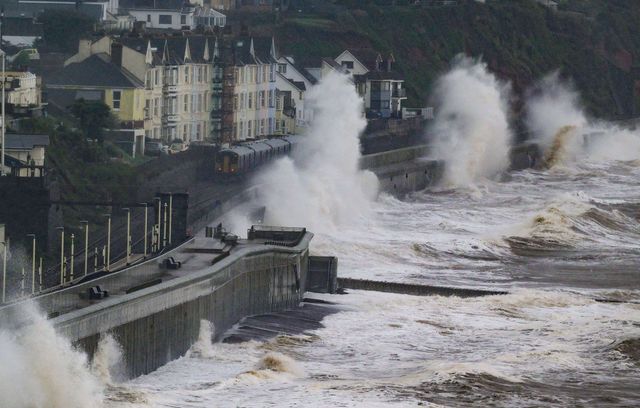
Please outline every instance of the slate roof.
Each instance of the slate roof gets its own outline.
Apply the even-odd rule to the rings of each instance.
[[[37,146],[49,146],[49,136],[42,134],[6,134],[5,137],[6,149],[11,150],[30,150]]]
[[[119,9],[143,9],[166,10],[181,10],[185,6],[189,6],[194,7],[196,6],[191,4],[187,1],[181,0],[120,0],[118,4]]]
[[[71,64],[52,74],[46,78],[46,86],[71,86],[94,87],[119,88],[134,88],[143,86],[143,83],[110,61],[109,56],[105,54],[96,54],[80,62]]]
[[[283,56],[284,59],[290,64],[308,81],[312,84],[312,85],[317,83],[317,79],[310,74],[307,70],[307,69],[302,66],[294,61],[291,57],[287,56]]]
[[[2,24],[2,32],[3,36],[11,36],[34,37],[43,37],[43,25],[35,22],[33,18],[27,17],[5,17]]]
[[[372,71],[376,70],[377,65],[376,64],[377,59],[380,58],[385,62],[385,57],[378,52],[372,49],[367,48],[363,48],[355,49],[347,49],[348,53],[349,52],[359,60],[368,70]]]
[[[190,36],[188,37],[170,37],[164,38],[160,37],[152,38],[138,38],[124,37],[119,40],[123,45],[143,54],[146,54],[148,44],[150,43],[152,48],[155,48],[153,64],[158,65],[164,64],[171,65],[180,65],[184,63],[184,59],[186,44],[188,39],[191,58],[191,62],[199,63],[212,62],[216,37],[212,36]],[[208,39],[209,61],[205,61],[204,56],[205,45]],[[162,59],[165,50],[165,46],[168,54],[168,60],[164,61]]]

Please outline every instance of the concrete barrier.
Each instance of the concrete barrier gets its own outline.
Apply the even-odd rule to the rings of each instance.
[[[484,290],[450,287],[444,287],[425,285],[402,283],[377,281],[346,278],[338,278],[338,284],[340,288],[362,290],[375,291],[422,296],[445,296],[468,297],[473,297],[497,295],[504,295],[509,292],[501,291]]]

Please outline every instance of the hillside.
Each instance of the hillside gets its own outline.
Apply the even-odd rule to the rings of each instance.
[[[336,56],[346,48],[372,48],[385,53],[394,52],[398,68],[406,77],[409,97],[408,105],[424,105],[434,79],[445,70],[454,56],[462,52],[475,57],[482,57],[499,76],[512,82],[516,93],[520,95],[537,79],[549,72],[559,69],[563,77],[571,79],[582,94],[586,106],[592,114],[610,118],[630,117],[637,113],[638,100],[634,93],[633,57],[640,55],[640,31],[636,23],[640,20],[640,3],[634,0],[561,0],[559,10],[555,12],[530,0],[487,0],[484,4],[470,0],[447,6],[410,5],[405,1],[334,1],[333,6],[322,9],[301,6],[280,15],[252,15],[232,16],[260,34],[275,33],[282,51],[293,56],[304,65],[317,65],[321,56]]]

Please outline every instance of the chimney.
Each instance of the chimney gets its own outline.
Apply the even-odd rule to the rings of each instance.
[[[111,62],[120,67],[122,66],[122,45],[121,43],[113,42],[111,46]]]

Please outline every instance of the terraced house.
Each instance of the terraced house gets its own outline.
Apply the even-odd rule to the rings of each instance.
[[[178,140],[188,144],[195,141],[211,140],[210,114],[211,106],[213,46],[216,40],[212,37],[198,36],[184,37],[143,39],[137,38],[123,38],[117,44],[128,57],[123,59],[123,66],[141,77],[145,85],[145,118],[144,123],[145,135],[149,138],[162,140],[167,143]]]
[[[232,124],[232,141],[238,141],[265,137],[275,133],[276,123],[276,83],[277,59],[274,39],[265,37],[246,37],[235,39],[232,47],[233,91],[233,114],[231,118]]]
[[[82,90],[106,89],[99,97],[125,122],[123,111],[128,105],[130,91],[136,90],[136,110],[131,120],[135,122],[136,130],[148,139],[162,140],[166,145],[177,140],[187,143],[212,139],[210,113],[211,109],[213,62],[216,41],[215,37],[203,36],[156,38],[114,38],[106,36],[96,41],[81,41],[79,52],[66,61],[68,74],[47,83],[49,88],[78,88],[77,77],[82,77]],[[119,80],[107,89],[102,78],[108,73]],[[71,98],[77,98],[90,95],[76,92]],[[89,67],[81,68],[88,64],[94,64]],[[77,74],[70,73],[72,68]],[[128,82],[124,87],[125,78]]]

